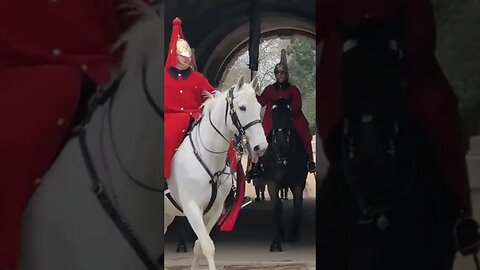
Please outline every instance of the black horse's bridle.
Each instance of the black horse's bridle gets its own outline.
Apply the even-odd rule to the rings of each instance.
[[[276,163],[285,166],[288,164],[288,157],[281,157],[279,154],[278,148],[276,146],[277,140],[277,136],[276,136],[278,132],[287,132],[286,139],[287,142],[289,143],[291,139],[291,129],[281,128],[272,128],[272,133],[271,137],[272,141],[272,147],[274,151],[273,151],[276,157]],[[287,105],[287,107],[291,112],[292,110],[291,105]],[[277,106],[278,105],[274,105],[273,104],[272,109],[273,111]]]
[[[288,157],[284,157],[280,156],[277,145],[277,133],[284,132],[286,132],[287,133],[286,138],[287,143],[291,142],[290,141],[291,135],[291,130],[289,129],[284,129],[280,128],[278,129],[272,129],[272,147],[273,149],[277,160],[276,161],[277,164],[281,164],[285,166],[287,165],[288,161]]]

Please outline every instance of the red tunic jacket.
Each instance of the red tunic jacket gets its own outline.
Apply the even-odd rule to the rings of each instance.
[[[273,85],[268,85],[259,97],[257,95],[257,99],[262,106],[266,106],[264,115],[262,123],[266,136],[270,136],[269,135],[272,129],[272,107],[274,102],[280,98],[287,99],[292,98],[292,106],[294,126],[295,130],[302,140],[306,140],[306,143],[311,143],[311,135],[308,126],[308,122],[305,117],[302,111],[302,104],[301,95],[299,90],[295,85],[291,85],[287,88],[283,90],[276,90]]]
[[[200,117],[202,112],[200,107],[204,101],[203,94],[203,90],[211,93],[215,90],[201,73],[192,70],[190,74],[184,77],[170,74],[171,70],[164,69],[164,95],[165,117],[164,128],[165,132],[164,137],[164,174],[167,179],[170,174],[170,165],[174,154],[181,143],[187,131],[190,121],[191,116],[197,119]]]

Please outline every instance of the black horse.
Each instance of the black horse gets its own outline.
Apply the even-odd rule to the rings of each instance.
[[[430,144],[425,135],[408,114],[408,70],[400,44],[401,30],[397,23],[388,24],[368,22],[356,29],[344,29],[344,51],[342,61],[343,120],[337,128],[325,148],[325,152],[330,162],[329,172],[319,191],[317,199],[317,259],[319,269],[328,270],[410,270],[423,269],[448,270],[452,268],[455,252],[453,230],[458,208],[436,161]]]
[[[302,218],[302,213],[303,193],[306,183],[308,157],[302,145],[299,137],[294,130],[293,125],[291,98],[287,100],[281,98],[273,104],[272,111],[272,131],[268,138],[269,145],[265,154],[259,161],[263,168],[265,181],[268,187],[268,191],[273,209],[273,216],[275,221],[274,238],[269,251],[282,251],[281,243],[284,238],[282,203],[279,197],[279,189],[288,188],[292,191],[293,196],[294,210],[291,226],[288,236],[288,240],[293,241],[298,241],[300,234],[300,226]]]

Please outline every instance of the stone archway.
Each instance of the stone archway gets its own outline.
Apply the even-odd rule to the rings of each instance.
[[[218,84],[225,69],[228,64],[238,52],[244,48],[248,41],[249,35],[249,14],[252,1],[222,0],[185,0],[181,1],[173,0],[166,0],[165,4],[166,32],[166,47],[167,51],[171,32],[171,22],[175,17],[179,17],[183,20],[182,28],[187,40],[194,49],[197,61],[197,67],[213,85]],[[252,0],[261,2],[262,18],[261,31],[263,36],[273,35],[284,36],[299,35],[315,37],[315,0]]]

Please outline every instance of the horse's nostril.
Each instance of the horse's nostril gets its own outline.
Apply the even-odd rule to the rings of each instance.
[[[260,151],[260,147],[261,146],[257,145],[252,149],[256,152],[259,152]]]

